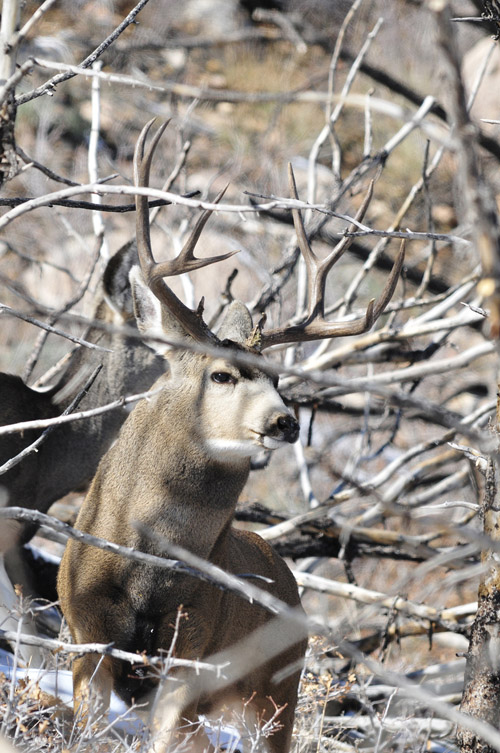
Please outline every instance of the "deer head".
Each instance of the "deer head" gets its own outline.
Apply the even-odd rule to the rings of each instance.
[[[249,310],[236,300],[229,307],[217,333],[212,332],[204,322],[202,304],[195,312],[183,304],[166,283],[163,278],[203,267],[230,257],[234,252],[204,259],[194,257],[194,247],[211,212],[205,211],[176,259],[160,263],[155,262],[150,240],[147,197],[137,196],[137,242],[140,266],[133,269],[130,274],[136,318],[140,330],[149,337],[169,338],[178,346],[180,342],[196,347],[186,350],[161,341],[154,343],[156,351],[167,358],[169,366],[168,383],[171,392],[175,391],[179,402],[188,384],[189,401],[196,391],[199,408],[196,418],[196,432],[210,454],[220,460],[232,461],[237,457],[248,458],[264,449],[273,450],[285,442],[294,442],[298,436],[298,424],[277,393],[275,381],[265,373],[265,368],[238,365],[238,354],[259,355],[259,350],[255,346],[255,332]],[[145,157],[144,145],[151,122],[143,129],[136,148],[134,169],[137,183],[142,186],[147,185],[152,157],[166,124],[158,130]],[[224,191],[215,200],[220,201]],[[212,357],[215,348],[218,357]]]
[[[220,358],[210,364],[209,375],[200,365],[207,357],[193,351],[173,354],[172,346],[156,344],[157,352],[169,357],[172,379],[182,381],[189,370],[191,384],[195,374],[204,373],[204,390],[202,394],[207,396],[207,422],[215,434],[207,440],[207,446],[221,458],[226,450],[228,459],[234,455],[249,456],[263,448],[274,449],[282,442],[294,442],[298,435],[298,424],[277,396],[263,364],[262,369],[237,367],[234,352],[245,352],[257,355],[272,345],[359,334],[369,329],[384,310],[394,291],[404,260],[403,245],[379,300],[370,302],[362,319],[349,322],[328,322],[324,317],[326,280],[330,270],[352,242],[352,238],[344,237],[325,259],[320,260],[313,251],[307,239],[300,211],[295,208],[292,213],[300,250],[305,261],[308,275],[308,309],[302,322],[262,331],[264,316],[254,329],[248,309],[238,301],[231,305],[217,334],[213,333],[203,321],[203,300],[195,312],[184,305],[165,281],[167,277],[194,270],[230,257],[234,252],[207,258],[198,258],[193,253],[202,230],[211,214],[210,210],[203,213],[177,258],[160,263],[155,261],[151,246],[147,196],[138,196],[136,228],[140,267],[133,269],[130,276],[139,328],[150,337],[167,337],[190,342],[209,349],[220,348]],[[155,150],[168,123],[163,124],[157,131],[146,153],[145,145],[153,120],[143,128],[137,143],[134,160],[134,174],[137,185],[145,187],[149,184],[150,167]],[[233,429],[240,428],[244,406],[258,404],[259,410],[247,427],[251,437],[220,436],[216,430],[224,414],[226,427],[229,416],[233,416]],[[293,198],[298,198],[294,176],[290,165],[289,170],[290,190]],[[361,220],[371,199],[371,189],[355,218]],[[224,351],[233,352],[233,359],[224,358]],[[216,204],[224,196],[225,188],[215,199]],[[256,393],[261,395],[260,403],[254,399]],[[270,398],[270,405],[266,405],[265,394]],[[210,392],[205,391],[207,384],[211,384]]]

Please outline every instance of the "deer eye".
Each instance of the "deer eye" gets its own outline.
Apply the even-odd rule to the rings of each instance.
[[[227,372],[214,372],[211,376],[212,381],[222,384],[227,384],[231,383],[235,384],[236,380],[233,375]]]

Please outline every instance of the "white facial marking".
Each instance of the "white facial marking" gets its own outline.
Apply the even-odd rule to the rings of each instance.
[[[205,440],[205,446],[211,456],[215,459],[221,461],[231,461],[231,460],[257,456],[263,449],[270,450],[275,450],[283,446],[285,442],[281,440],[264,435],[256,434],[256,439],[252,440],[210,439]]]

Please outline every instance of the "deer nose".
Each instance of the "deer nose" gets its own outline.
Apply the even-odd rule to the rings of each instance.
[[[283,436],[284,440],[290,443],[294,443],[298,439],[300,426],[297,420],[291,415],[288,414],[279,416],[277,420],[277,426]]]

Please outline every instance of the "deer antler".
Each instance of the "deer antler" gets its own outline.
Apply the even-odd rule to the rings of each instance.
[[[404,260],[404,241],[402,242],[399,253],[380,298],[376,302],[373,298],[368,304],[365,315],[362,319],[349,322],[329,322],[324,320],[325,288],[328,273],[352,242],[353,238],[345,236],[325,259],[320,260],[313,251],[307,238],[300,210],[292,209],[294,224],[300,251],[306,264],[308,288],[308,306],[305,318],[301,323],[273,329],[262,332],[260,346],[261,350],[273,345],[360,334],[370,329],[386,307],[394,292]],[[373,187],[372,183],[355,219],[361,221],[372,197]],[[289,163],[289,181],[292,198],[298,198],[295,180],[292,168]]]
[[[136,196],[136,235],[140,266],[145,280],[151,290],[162,304],[166,306],[194,339],[198,341],[217,340],[203,320],[201,304],[196,312],[184,305],[162,278],[192,271],[228,258],[237,252],[233,251],[222,255],[201,259],[194,256],[194,248],[205,225],[213,210],[206,210],[199,218],[192,232],[178,255],[175,259],[159,263],[155,262],[152,251],[150,235],[148,201],[147,196]],[[134,156],[134,179],[137,186],[146,188],[149,184],[150,166],[157,145],[167,126],[169,120],[159,127],[145,156],[143,149],[154,118],[143,127],[136,145]],[[226,191],[225,187],[217,196],[214,203],[218,203]]]

